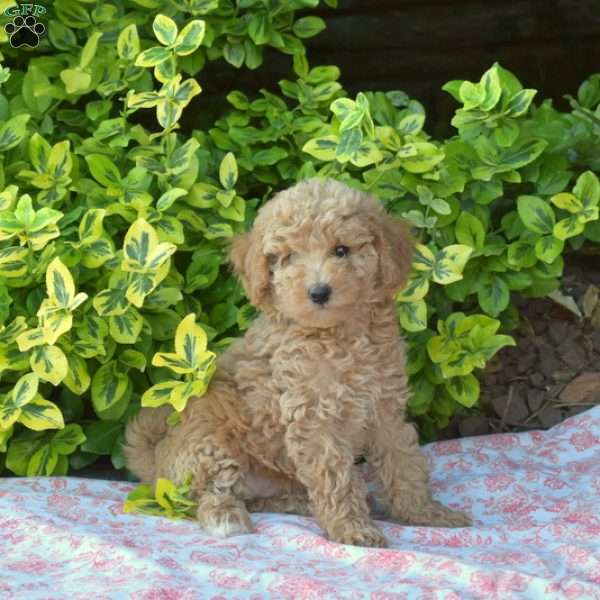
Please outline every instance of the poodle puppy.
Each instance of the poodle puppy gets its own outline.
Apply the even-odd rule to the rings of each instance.
[[[234,342],[219,359],[217,372],[204,396],[190,399],[179,424],[169,427],[165,420],[171,408],[143,409],[127,427],[125,452],[129,469],[148,484],[163,476],[179,483],[191,472],[198,506],[197,518],[206,531],[218,537],[251,531],[250,511],[291,512],[314,515],[331,541],[362,546],[385,546],[387,541],[369,515],[366,486],[355,465],[355,458],[363,454],[377,472],[382,500],[390,518],[410,525],[467,526],[469,518],[434,501],[428,488],[428,472],[425,457],[420,453],[415,428],[404,420],[408,391],[404,349],[392,296],[404,283],[411,264],[412,240],[405,223],[388,215],[376,199],[336,181],[311,179],[279,193],[260,209],[251,232],[235,237],[230,257],[251,302],[262,311],[243,337]]]

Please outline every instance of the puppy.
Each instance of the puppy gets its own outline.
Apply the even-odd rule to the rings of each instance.
[[[217,372],[206,395],[190,400],[178,425],[169,427],[165,421],[172,408],[142,409],[126,430],[127,467],[144,482],[152,483],[161,476],[179,483],[191,472],[198,507],[197,518],[206,531],[218,537],[251,532],[250,511],[292,512],[314,516],[331,541],[362,546],[386,546],[386,539],[370,517],[365,484],[353,462],[363,454],[374,468],[380,484],[381,498],[390,518],[407,524],[437,526],[467,526],[470,519],[432,500],[425,457],[420,453],[416,431],[405,419],[408,391],[404,348],[392,295],[404,285],[411,262],[412,240],[405,224],[389,216],[378,201],[339,182],[312,179],[281,192],[261,208],[251,232],[235,237],[230,257],[251,302],[263,311],[244,335],[219,358]]]

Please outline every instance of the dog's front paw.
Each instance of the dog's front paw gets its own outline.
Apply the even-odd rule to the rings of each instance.
[[[388,546],[388,541],[380,530],[375,526],[371,524],[364,524],[349,524],[343,531],[337,532],[329,537],[333,541],[344,544],[367,547],[379,547],[384,548]]]
[[[446,508],[444,514],[440,516],[439,527],[453,527],[457,528],[464,527],[470,527],[472,524],[472,520],[470,516],[463,512],[450,509]]]
[[[224,538],[237,535],[247,534],[252,532],[252,525],[249,514],[243,505],[230,507],[213,507],[210,509],[200,506],[197,513],[197,518],[201,525],[207,533],[215,537]]]
[[[463,512],[454,510],[447,507],[436,501],[432,501],[429,505],[425,506],[419,513],[410,516],[407,520],[410,525],[414,525],[434,527],[447,527],[454,528],[467,527],[473,524],[470,517]]]

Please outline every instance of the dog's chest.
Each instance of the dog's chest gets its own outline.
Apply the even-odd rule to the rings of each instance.
[[[290,419],[297,405],[318,419],[341,423],[348,429],[363,430],[372,418],[377,402],[382,395],[385,357],[384,349],[377,346],[366,336],[357,337],[342,344],[334,342],[324,336],[305,340],[295,345],[290,344],[282,349],[273,357],[273,378],[290,402]]]

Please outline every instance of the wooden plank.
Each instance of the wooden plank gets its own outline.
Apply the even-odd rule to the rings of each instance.
[[[382,50],[390,48],[417,49],[436,47],[444,53],[448,47],[460,48],[527,41],[546,41],[577,37],[600,36],[600,5],[597,0],[547,0],[542,8],[530,0],[514,0],[510,2],[496,3],[473,2],[459,8],[452,2],[436,5],[425,2],[420,5],[398,3],[397,8],[358,14],[342,11],[328,15],[326,32],[308,41],[308,47],[328,49]]]

